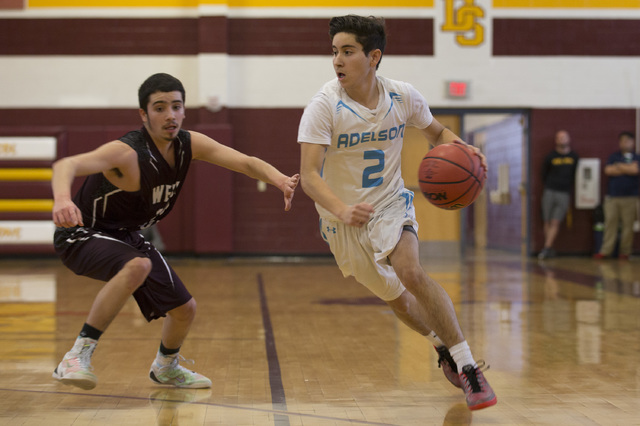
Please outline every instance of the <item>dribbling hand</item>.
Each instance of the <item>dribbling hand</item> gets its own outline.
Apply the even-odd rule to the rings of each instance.
[[[485,155],[482,153],[478,147],[464,143],[460,141],[455,141],[452,143],[456,143],[462,145],[463,145],[474,154],[480,158],[482,167],[484,168],[485,172],[485,174],[488,170],[488,166]]]

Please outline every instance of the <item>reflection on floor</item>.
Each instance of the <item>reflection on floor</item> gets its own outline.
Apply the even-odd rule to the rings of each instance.
[[[100,341],[92,362],[99,381],[95,390],[85,391],[61,385],[50,379],[53,370],[73,341],[101,284],[68,272],[57,259],[0,261],[0,425],[335,425],[358,424],[426,425],[494,424],[603,425],[640,425],[640,261],[595,261],[585,258],[555,258],[542,263],[510,254],[473,252],[460,261],[433,260],[424,264],[426,270],[443,285],[453,300],[462,328],[476,357],[491,365],[486,374],[498,396],[497,406],[472,413],[467,410],[462,393],[448,383],[437,366],[435,352],[425,340],[400,323],[386,306],[351,279],[344,279],[332,259],[296,259],[274,262],[261,259],[175,259],[169,260],[198,301],[198,316],[181,354],[196,361],[191,367],[214,380],[211,390],[183,390],[156,386],[148,380],[148,370],[159,344],[161,320],[147,324],[131,299]]]

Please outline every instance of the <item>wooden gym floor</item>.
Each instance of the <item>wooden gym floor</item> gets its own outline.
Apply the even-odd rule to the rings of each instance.
[[[449,384],[437,367],[436,354],[426,341],[397,321],[388,308],[351,279],[343,279],[332,259],[169,259],[198,302],[198,315],[181,354],[196,361],[191,368],[213,379],[211,390],[185,390],[156,386],[148,380],[148,369],[158,347],[161,321],[146,323],[131,300],[99,342],[92,362],[99,381],[94,391],[84,391],[56,383],[50,375],[77,335],[100,283],[71,274],[56,259],[0,260],[0,425],[185,425],[490,425],[640,425],[640,260],[596,262],[587,258],[562,257],[542,263],[510,254],[481,252],[468,255],[460,261],[437,259],[425,262],[425,267],[450,293],[464,331],[476,358],[491,365],[486,374],[498,397],[498,405],[473,413],[467,410],[462,392]]]

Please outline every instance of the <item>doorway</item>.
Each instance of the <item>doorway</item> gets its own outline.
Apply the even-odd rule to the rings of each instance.
[[[526,255],[529,237],[528,226],[528,196],[526,191],[528,178],[528,116],[522,112],[502,114],[464,114],[463,121],[466,141],[478,147],[487,158],[488,170],[484,191],[468,211],[463,219],[464,234],[463,245],[482,248],[505,250]]]

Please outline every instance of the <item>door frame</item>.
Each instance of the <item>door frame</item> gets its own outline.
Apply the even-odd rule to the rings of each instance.
[[[460,116],[460,136],[464,138],[467,132],[467,127],[465,121],[465,115],[478,114],[486,115],[494,114],[498,115],[513,114],[520,114],[523,118],[523,174],[521,184],[521,191],[525,194],[521,197],[524,200],[521,213],[522,221],[523,241],[521,250],[523,255],[529,255],[532,251],[531,247],[532,241],[532,225],[530,220],[531,216],[530,211],[532,203],[530,189],[531,185],[532,173],[530,161],[531,120],[531,108],[432,108],[432,115],[456,115]],[[460,224],[461,228],[460,239],[460,254],[463,255],[467,248],[472,245],[473,241],[467,234],[469,230],[466,227],[469,212],[465,209],[462,209],[460,217]]]

